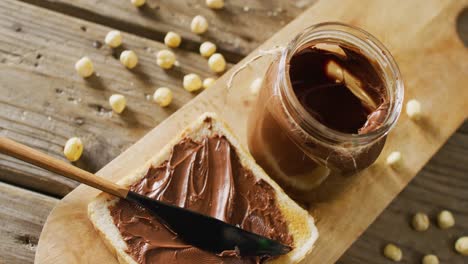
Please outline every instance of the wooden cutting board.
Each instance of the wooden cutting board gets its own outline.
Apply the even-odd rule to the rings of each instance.
[[[320,189],[320,194],[310,210],[317,222],[320,236],[313,252],[305,259],[303,263],[334,263],[340,256],[374,220],[416,174],[464,120],[468,115],[468,52],[457,35],[456,26],[457,15],[468,5],[468,0],[414,0],[410,1],[334,0],[319,1],[267,41],[259,49],[268,50],[277,45],[284,46],[293,36],[312,24],[328,21],[340,21],[363,28],[381,40],[395,57],[403,75],[405,86],[405,102],[414,97],[422,102],[424,117],[420,122],[412,122],[403,113],[396,127],[389,136],[383,153],[375,164],[358,175],[337,181],[328,181]],[[253,98],[248,88],[253,79],[262,76],[271,60],[268,56],[255,62],[237,75],[232,89],[226,90],[226,84],[233,71],[250,58],[259,53],[258,49],[220,78],[216,85],[196,98],[162,123],[134,145],[102,169],[96,174],[116,181],[141,166],[180,130],[205,111],[215,111],[227,121],[245,145],[246,139],[246,117],[251,108]],[[86,186],[79,186],[59,203],[50,214],[42,232],[36,254],[36,263],[118,263],[107,250],[88,220],[86,212],[87,204],[99,192]],[[404,159],[404,167],[396,172],[384,165],[384,161],[389,152],[394,150],[400,151]]]

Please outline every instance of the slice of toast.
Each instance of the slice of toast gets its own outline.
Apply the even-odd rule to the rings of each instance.
[[[143,166],[135,172],[119,181],[118,183],[125,186],[130,186],[143,178],[151,167],[156,167],[167,161],[170,157],[173,147],[183,139],[188,138],[195,141],[201,141],[204,137],[216,135],[224,136],[231,145],[233,149],[236,153],[242,166],[251,171],[257,180],[262,180],[269,184],[274,190],[277,206],[286,222],[289,234],[293,240],[292,244],[293,250],[287,254],[279,257],[268,260],[268,263],[282,263],[286,264],[299,262],[311,251],[315,242],[318,237],[318,232],[314,224],[314,220],[310,214],[286,195],[282,189],[256,164],[252,156],[241,146],[236,138],[224,122],[218,120],[215,114],[211,113],[205,113],[198,120],[193,123],[172,140]],[[115,224],[109,208],[116,204],[120,199],[102,192],[88,205],[88,215],[95,228],[109,249],[116,257],[120,263],[124,264],[138,264],[126,251],[128,248],[118,228]]]

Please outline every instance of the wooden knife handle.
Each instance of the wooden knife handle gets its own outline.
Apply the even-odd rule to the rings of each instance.
[[[98,176],[83,170],[70,164],[50,156],[31,148],[4,137],[0,137],[0,152],[24,161],[42,168],[56,173],[90,186],[96,188],[105,192],[125,199],[128,193],[128,189],[114,183]]]

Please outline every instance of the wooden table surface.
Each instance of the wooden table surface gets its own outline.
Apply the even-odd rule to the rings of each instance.
[[[85,145],[84,155],[76,165],[92,172],[99,169],[196,95],[190,94],[181,88],[183,74],[194,72],[204,77],[212,76],[205,61],[197,52],[200,43],[208,39],[217,44],[230,63],[236,63],[280,28],[313,4],[316,0],[238,0],[226,0],[226,8],[218,12],[205,8],[203,0],[148,0],[144,7],[137,9],[126,0],[1,0],[0,5],[0,136],[6,136],[62,159],[62,148],[68,137],[81,136]],[[468,122],[465,123],[430,162],[341,259],[338,263],[390,263],[381,254],[383,246],[390,241],[403,247],[404,263],[420,263],[421,256],[427,253],[437,254],[443,263],[468,263],[468,258],[455,254],[453,244],[457,237],[468,234]],[[41,228],[48,214],[57,201],[78,185],[74,182],[2,155],[0,161],[0,263],[32,263]],[[102,44],[104,36],[112,28],[124,31],[124,47],[137,51],[141,64],[133,71],[125,70],[119,63],[114,52]],[[154,52],[163,48],[162,39],[168,30],[179,32],[183,38],[183,45],[175,51],[181,66],[168,73],[156,66]],[[173,87],[175,97],[172,105],[164,110],[146,98],[159,86]],[[75,61],[85,55],[90,56],[95,63],[97,74],[85,82],[75,74],[73,67]],[[428,232],[419,233],[412,230],[409,225],[411,214],[422,210],[430,215],[432,225]],[[442,209],[450,209],[455,215],[458,224],[445,232],[435,227],[435,215]],[[123,93],[128,99],[128,108],[121,116],[113,114],[106,100],[113,93]],[[188,31],[191,18],[199,13],[206,16],[210,23],[210,30],[201,37]],[[459,18],[458,31],[461,39],[468,43],[468,14],[466,10]]]

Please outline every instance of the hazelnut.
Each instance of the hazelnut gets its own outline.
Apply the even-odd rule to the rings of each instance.
[[[422,260],[422,264],[439,264],[439,260],[438,257],[432,254],[428,254],[430,255],[425,255]]]
[[[446,210],[442,210],[438,215],[438,219],[437,217],[439,227],[442,229],[447,229],[455,225],[455,220],[453,215],[450,211]]]
[[[384,256],[391,260],[398,262],[401,261],[402,257],[402,252],[400,248],[395,245],[390,243],[391,244],[387,244],[384,249]]]
[[[172,48],[176,48],[180,45],[182,40],[180,35],[174,32],[171,31],[167,33],[164,39],[164,41],[165,45]]]
[[[468,256],[468,236],[463,236],[465,237],[461,237],[456,241],[455,246],[455,250],[462,255],[467,256]]]
[[[173,98],[173,94],[171,90],[170,89],[165,87],[161,87],[156,90],[153,95],[153,99],[156,103],[162,107],[166,107],[167,106],[171,103]]]
[[[430,224],[428,216],[426,214],[419,212],[413,216],[412,223],[413,229],[417,231],[426,231],[429,227]]]
[[[138,58],[135,52],[131,50],[126,50],[122,52],[120,56],[120,61],[123,65],[129,69],[133,69],[138,63]]]
[[[209,8],[214,9],[222,9],[224,6],[224,0],[206,0],[206,4]]]
[[[83,150],[83,145],[81,140],[77,137],[73,137],[69,139],[68,139],[64,147],[64,154],[67,159],[72,162],[76,161],[81,157]]]
[[[114,94],[110,96],[109,101],[111,107],[115,112],[120,114],[125,108],[126,106],[126,100],[125,96],[118,94]]]
[[[202,34],[206,32],[208,28],[208,22],[205,17],[201,16],[202,15],[197,15],[192,19],[191,26],[191,31],[194,33],[198,34]]]
[[[86,78],[90,76],[94,73],[94,69],[93,62],[87,57],[83,57],[75,63],[75,69],[80,76],[84,78]]]
[[[203,57],[209,57],[216,52],[217,47],[216,46],[214,43],[207,41],[206,41],[201,44],[199,49],[200,53]]]
[[[386,160],[387,165],[396,167],[400,165],[401,165],[401,153],[396,151],[390,153]]]
[[[122,43],[122,35],[120,31],[117,30],[113,30],[108,32],[105,38],[105,43],[112,48],[116,48],[120,46]]]
[[[209,66],[212,71],[218,73],[223,72],[226,68],[226,62],[223,56],[219,53],[216,53],[209,57],[208,64]]]
[[[263,80],[263,78],[257,78],[253,81],[252,82],[250,86],[250,89],[251,93],[255,95],[258,94],[262,86]]]
[[[130,0],[133,5],[137,7],[139,7],[145,4],[146,0]]]
[[[406,105],[406,112],[409,117],[414,120],[416,120],[420,119],[421,115],[421,105],[419,101],[414,99],[410,100],[409,100]]]
[[[203,84],[203,88],[206,89],[210,88],[215,82],[216,80],[213,78],[206,78],[205,80],[204,78]]]
[[[187,91],[192,92],[199,90],[202,86],[202,82],[200,78],[197,74],[192,73],[184,76],[183,81],[183,86]]]
[[[156,58],[157,56],[157,63],[160,67],[164,69],[168,69],[172,68],[176,61],[176,57],[174,53],[172,51],[168,50],[161,50],[157,53]]]

